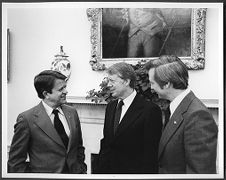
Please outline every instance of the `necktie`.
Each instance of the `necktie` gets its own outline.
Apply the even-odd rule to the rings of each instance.
[[[170,117],[171,114],[169,106],[164,113],[165,115],[165,116],[164,129],[169,121]]]
[[[55,109],[53,111],[54,116],[55,114],[54,119],[54,126],[56,130],[61,138],[66,148],[67,148],[68,144],[68,140],[69,140],[64,128],[62,123],[59,118],[59,114],[58,116],[59,111]]]
[[[115,116],[114,121],[114,133],[115,133],[119,124],[120,119],[122,110],[122,105],[123,107],[124,103],[122,100],[120,100],[116,108]]]

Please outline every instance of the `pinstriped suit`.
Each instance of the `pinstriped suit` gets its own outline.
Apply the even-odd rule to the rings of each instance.
[[[195,96],[193,92],[190,92],[182,101],[175,111],[172,115],[163,132],[160,140],[159,147],[159,152],[158,156],[159,160],[159,173],[168,174],[185,174],[202,173],[200,174],[216,173],[216,158],[217,136],[218,131],[217,126],[211,114],[202,102]]]

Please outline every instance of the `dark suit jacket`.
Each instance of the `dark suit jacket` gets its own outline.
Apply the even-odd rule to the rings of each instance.
[[[70,132],[68,148],[66,149],[64,145],[45,110],[42,103],[22,113],[18,116],[17,121],[14,128],[14,135],[11,146],[9,154],[8,165],[8,172],[40,172],[57,173],[61,173],[66,163],[69,169],[69,173],[86,173],[86,165],[84,162],[85,157],[80,124],[79,118],[76,110],[71,107],[66,105],[62,105],[62,111],[63,111],[70,128]],[[29,163],[26,163],[27,153],[29,156]]]
[[[191,92],[182,100],[182,101],[175,111],[172,115],[169,121],[164,130],[160,141],[159,148],[159,173],[189,174],[196,173],[216,173],[216,157],[217,135],[217,126],[211,114],[202,102]]]
[[[113,131],[114,117],[117,101],[113,101],[108,104],[106,108],[105,120],[104,127],[104,136],[101,142],[99,157],[99,164],[97,169],[97,173],[111,174],[130,173],[157,173],[157,160],[158,148],[159,140],[161,135],[162,121],[161,111],[159,107],[151,102],[147,101],[139,95],[136,96],[120,123],[117,130],[115,136]]]

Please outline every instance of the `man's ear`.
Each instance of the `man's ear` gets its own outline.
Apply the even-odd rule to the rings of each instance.
[[[42,93],[44,97],[44,99],[48,99],[48,92],[47,91],[43,91]]]
[[[168,89],[173,85],[169,82],[167,83],[163,86],[164,89]]]
[[[128,79],[124,80],[124,81],[127,87],[128,86],[129,86],[131,80],[129,79]]]

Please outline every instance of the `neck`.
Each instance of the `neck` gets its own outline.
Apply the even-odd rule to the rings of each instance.
[[[54,109],[55,109],[59,106],[57,106],[53,103],[45,99],[42,100],[49,106]]]
[[[129,88],[127,89],[126,89],[122,97],[119,98],[123,100],[132,94],[134,90],[135,89]]]
[[[186,90],[187,89],[180,90],[182,89],[174,89],[169,95],[169,99],[171,103],[177,96],[178,96]]]

